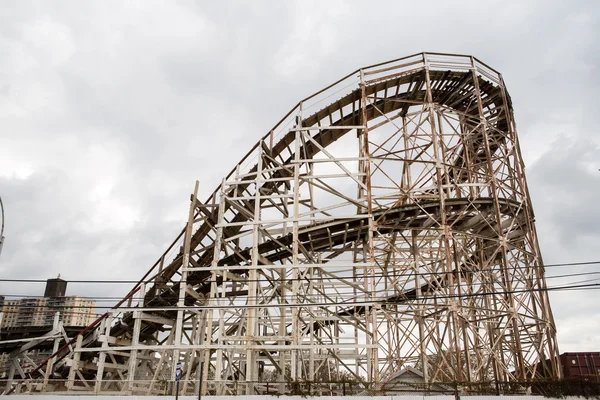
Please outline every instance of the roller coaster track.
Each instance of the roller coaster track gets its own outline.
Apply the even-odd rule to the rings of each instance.
[[[27,379],[42,379],[41,390],[145,393],[171,392],[175,373],[175,360],[184,362],[183,393],[247,394],[264,393],[267,370],[281,382],[312,382],[319,373],[336,378],[343,370],[370,389],[381,386],[399,367],[420,367],[427,382],[448,381],[473,382],[490,379],[505,382],[536,374],[540,359],[552,359],[550,374],[557,374],[555,330],[545,288],[544,273],[512,113],[512,106],[501,75],[473,57],[424,53],[358,70],[299,103],[242,160],[204,203],[192,194],[189,220],[177,239],[130,294],[137,296],[137,304],[122,302],[88,330],[36,368]],[[278,384],[278,394],[286,393],[290,385]],[[331,386],[325,392],[336,395],[340,390]],[[514,294],[515,289],[528,289],[522,294]]]

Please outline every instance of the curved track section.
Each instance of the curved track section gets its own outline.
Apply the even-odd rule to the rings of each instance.
[[[557,371],[555,330],[545,288],[544,272],[509,97],[500,74],[473,57],[424,53],[360,69],[298,104],[242,159],[205,203],[192,194],[188,225],[128,298],[73,343],[73,350],[64,347],[31,374],[43,390],[146,394],[173,393],[177,360],[182,362],[181,393],[228,394],[290,393],[310,381],[313,394],[342,394],[341,380],[354,381],[353,391],[384,390],[397,371],[409,366],[421,371],[426,382],[459,382],[467,386],[482,382],[511,382],[539,374],[540,360],[552,359],[550,375]]]

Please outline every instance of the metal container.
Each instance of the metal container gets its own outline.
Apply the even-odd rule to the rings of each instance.
[[[596,382],[600,382],[600,352],[575,352],[571,353],[563,353],[560,357],[563,370],[564,379],[579,378],[586,378],[595,380]]]

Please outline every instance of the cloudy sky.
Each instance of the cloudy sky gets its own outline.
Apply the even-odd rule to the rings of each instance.
[[[512,97],[544,259],[547,264],[600,260],[600,134],[596,126],[600,104],[600,3],[593,1],[453,1],[449,2],[237,1],[98,1],[78,2],[14,0],[0,3],[0,193],[6,208],[6,242],[0,258],[0,278],[49,278],[61,273],[65,279],[135,279],[141,277],[184,225],[194,180],[201,180],[201,199],[206,197],[247,150],[297,102],[358,67],[423,51],[472,54],[502,72]],[[561,351],[600,351],[600,293],[596,291],[552,292],[551,300],[558,326]],[[69,294],[104,296],[123,295],[129,288],[70,284]],[[0,283],[0,294],[43,294],[43,285]],[[575,272],[600,271],[600,264],[584,267],[548,268],[549,276]],[[600,277],[591,275],[547,281],[550,286]]]

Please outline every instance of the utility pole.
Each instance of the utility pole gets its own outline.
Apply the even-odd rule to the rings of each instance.
[[[198,400],[201,400],[202,390],[202,382],[203,366],[203,362],[201,361],[199,362],[200,372],[199,387],[198,396]]]
[[[0,236],[0,255],[1,255],[3,243],[4,243],[4,234],[3,236],[4,230],[4,223],[5,219],[4,214],[4,209],[1,197],[0,198],[0,209],[1,217]]]
[[[179,394],[179,384],[181,376],[181,371],[182,365],[181,361],[178,361],[176,365],[176,393],[175,400],[178,400]]]

